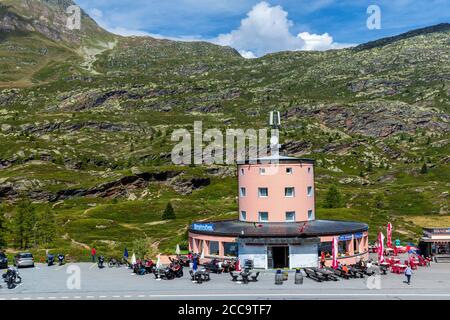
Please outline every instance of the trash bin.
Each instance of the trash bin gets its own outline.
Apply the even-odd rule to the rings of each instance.
[[[282,285],[283,283],[283,276],[281,270],[277,270],[275,276],[275,285]]]
[[[303,283],[303,274],[302,274],[300,269],[296,269],[295,278],[295,284],[300,285],[304,284]]]
[[[283,271],[282,275],[283,277],[283,281],[287,281],[288,280],[289,272],[287,271]]]

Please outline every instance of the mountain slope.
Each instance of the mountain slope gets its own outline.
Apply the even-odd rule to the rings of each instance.
[[[102,40],[104,41],[111,40],[115,37],[98,26],[96,22],[89,17],[84,11],[81,11],[81,19],[80,30],[70,30],[67,26],[67,22],[69,15],[66,11],[69,6],[76,5],[72,0],[28,0],[24,1],[10,0],[0,0],[0,30],[4,32],[16,31],[27,32],[37,32],[54,41],[62,41],[74,45],[80,45],[84,42],[95,40]]]

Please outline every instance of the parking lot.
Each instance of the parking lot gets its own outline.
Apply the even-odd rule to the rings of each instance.
[[[137,276],[131,270],[124,267],[98,269],[97,264],[85,263],[49,267],[38,263],[35,268],[25,269],[19,269],[24,283],[9,291],[3,282],[0,291],[0,300],[72,300],[150,299],[200,300],[217,299],[250,299],[254,300],[267,299],[383,299],[450,299],[450,264],[434,264],[429,268],[420,268],[414,272],[411,286],[405,284],[403,275],[389,273],[378,278],[371,278],[359,279],[342,280],[335,282],[316,282],[305,277],[303,285],[295,285],[294,280],[294,273],[289,273],[289,279],[281,285],[274,285],[274,272],[265,272],[260,275],[258,282],[252,282],[246,285],[232,282],[229,274],[212,274],[210,282],[199,284],[192,283],[186,268],[183,278],[172,280],[156,280],[153,275]],[[70,277],[74,275],[66,272],[74,268],[79,271],[80,288],[73,288],[74,282],[70,282]]]

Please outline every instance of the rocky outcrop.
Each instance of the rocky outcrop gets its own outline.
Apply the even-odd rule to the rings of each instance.
[[[0,183],[0,199],[7,199],[11,201],[17,200],[20,196],[26,196],[36,201],[53,202],[78,197],[88,197],[111,198],[129,197],[129,195],[142,190],[148,187],[150,183],[162,183],[166,184],[182,195],[186,195],[211,184],[210,178],[197,177],[187,178],[183,178],[183,171],[162,171],[160,172],[148,172],[140,173],[128,176],[87,189],[80,188],[78,189],[66,189],[53,193],[43,190],[40,182],[27,180],[11,182],[6,182]]]
[[[170,186],[172,186],[174,190],[183,195],[187,195],[192,193],[193,191],[201,188],[210,185],[211,182],[209,178],[194,177],[196,178],[186,179],[181,179],[173,180],[170,184]]]
[[[365,103],[359,103],[351,105],[334,105],[306,106],[300,106],[292,108],[285,112],[283,116],[287,119],[293,117],[314,117],[320,122],[331,128],[341,128],[351,134],[359,134],[379,138],[384,138],[389,136],[398,132],[409,132],[413,133],[420,129],[439,132],[450,132],[450,118],[448,114],[432,110],[425,110],[413,105],[397,102],[376,101]]]
[[[49,122],[41,124],[25,124],[20,126],[20,131],[29,134],[37,134],[37,135],[49,133],[57,131],[68,132],[78,131],[82,129],[93,129],[97,130],[113,132],[132,131],[138,131],[138,129],[135,125],[127,124],[128,125],[117,123],[102,123],[91,121],[86,122],[78,123],[55,122],[51,123]]]
[[[181,174],[181,172],[175,171],[165,171],[161,172],[143,173],[124,177],[118,180],[102,184],[90,189],[70,189],[57,192],[49,201],[57,201],[75,197],[91,197],[114,198],[123,197],[130,193],[130,192],[148,187],[150,182],[166,182],[175,177]]]

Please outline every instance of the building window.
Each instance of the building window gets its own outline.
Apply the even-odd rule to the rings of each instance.
[[[310,197],[313,195],[313,188],[312,186],[308,186],[307,189],[307,196]]]
[[[338,244],[338,250],[339,254],[344,255],[348,255],[349,253],[347,249],[348,249],[348,245],[347,241],[339,241]]]
[[[290,212],[286,212],[286,221],[289,222],[295,222],[295,211],[288,211]]]
[[[210,241],[209,244],[209,254],[212,255],[219,255],[219,242],[215,241]]]
[[[261,197],[268,197],[268,188],[264,188],[266,187],[262,188],[258,188],[258,196]]]
[[[259,169],[260,175],[265,175],[266,173],[266,169],[265,168],[261,168]]]
[[[311,173],[311,169],[312,168],[308,167],[308,173]]]
[[[241,187],[240,190],[240,195],[241,197],[245,197],[246,195],[246,188],[245,187]]]
[[[241,168],[240,173],[241,171],[241,175],[244,175],[245,173],[244,169]]]
[[[313,211],[314,210],[308,210],[308,220],[310,221],[315,219],[315,217]]]
[[[241,211],[241,219],[242,221],[246,221],[247,220],[246,217],[246,211]]]
[[[259,212],[259,222],[268,222],[268,212]]]
[[[224,244],[223,242],[224,250],[224,255],[230,257],[237,257],[238,255],[238,247],[237,243],[229,243],[225,242]]]
[[[292,174],[293,172],[293,168],[286,168],[286,173],[288,174]]]
[[[285,197],[295,197],[295,188],[293,187],[286,187],[285,190]]]
[[[330,258],[332,255],[332,242],[330,241],[328,242],[321,242],[319,248],[319,257],[323,251],[326,257],[326,258]]]
[[[360,239],[356,239],[356,237],[353,241],[353,246],[354,252],[355,254],[359,253],[360,241]]]

